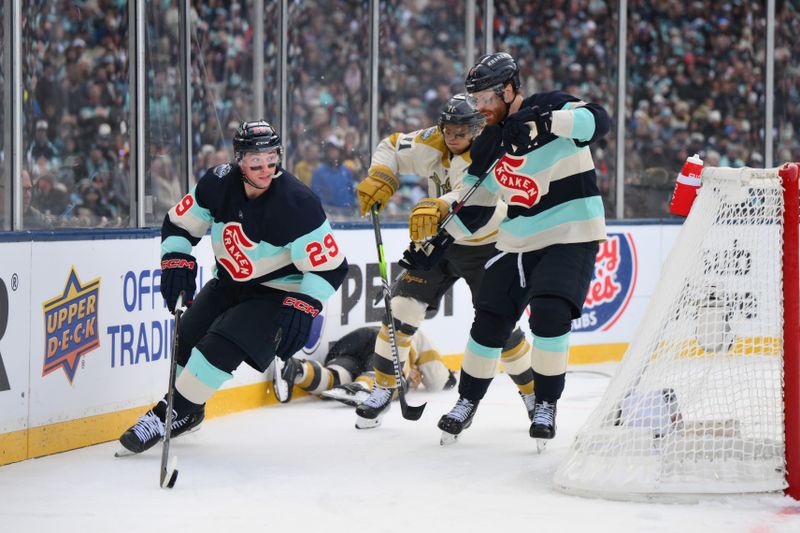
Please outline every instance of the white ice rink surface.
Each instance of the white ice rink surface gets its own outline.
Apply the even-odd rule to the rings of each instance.
[[[426,411],[418,423],[404,420],[396,403],[379,429],[355,430],[353,410],[337,403],[306,399],[287,405],[262,408],[207,421],[200,432],[174,440],[172,450],[179,458],[179,479],[171,492],[157,487],[161,445],[139,456],[114,459],[114,442],[0,467],[0,531],[4,533],[67,532],[230,532],[273,531],[373,533],[380,532],[528,532],[532,533],[597,532],[800,532],[800,503],[780,495],[726,497],[694,504],[629,503],[587,499],[562,494],[552,489],[551,478],[578,428],[600,398],[609,378],[585,373],[569,373],[564,398],[559,402],[558,436],[540,456],[527,433],[528,421],[521,401],[507,376],[498,376],[477,413],[472,427],[453,446],[440,447],[436,420],[455,403],[455,391],[436,394],[412,393],[408,400],[415,405],[428,400]]]

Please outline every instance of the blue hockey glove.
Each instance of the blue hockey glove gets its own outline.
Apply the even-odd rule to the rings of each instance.
[[[191,304],[196,290],[196,280],[197,264],[195,258],[188,254],[173,252],[163,255],[161,263],[161,272],[160,291],[170,312],[174,313],[175,308],[179,294],[184,291],[184,304]]]
[[[322,309],[322,304],[316,299],[304,294],[292,292],[287,292],[281,302],[281,307],[275,317],[275,323],[278,331],[275,351],[277,356],[284,360],[288,360],[292,355],[300,350],[306,342],[310,334],[313,320]]]
[[[426,243],[411,243],[409,247],[403,254],[403,258],[399,261],[399,265],[408,270],[430,270],[440,260],[448,246],[453,243],[455,239],[445,232],[441,232],[430,241]]]

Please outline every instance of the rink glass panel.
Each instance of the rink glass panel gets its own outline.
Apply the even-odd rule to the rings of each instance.
[[[128,45],[127,2],[116,2],[114,9],[104,10],[90,6],[79,6],[73,2],[41,0],[24,3],[22,7],[21,70],[25,94],[23,99],[22,128],[23,169],[29,172],[34,183],[32,205],[48,216],[46,220],[26,229],[57,227],[128,227],[131,223],[130,210],[130,119],[127,50]]]
[[[178,0],[147,0],[145,11],[146,22],[145,31],[145,66],[146,70],[145,99],[146,110],[145,119],[145,223],[150,226],[160,225],[167,211],[178,202],[185,192],[182,186],[184,182],[180,173],[180,156],[184,140],[180,123],[180,96],[181,84],[179,26],[180,6]]]
[[[358,209],[353,186],[364,176],[369,163],[369,111],[370,34],[368,1],[316,0],[290,3],[288,29],[289,48],[288,95],[288,139],[284,139],[286,166],[318,194],[329,217],[335,221],[349,221],[358,219]]]
[[[253,0],[247,0],[236,4],[219,4],[212,7],[206,2],[193,1],[193,13],[197,14],[198,20],[192,23],[191,39],[192,69],[192,174],[189,179],[190,188],[200,179],[208,169],[233,160],[232,137],[240,121],[265,119],[280,132],[280,2],[264,2],[263,21],[254,21],[255,12]],[[257,45],[264,48],[264,95],[255,95],[255,52]],[[263,24],[264,40],[261,44],[255,42],[255,24]],[[256,101],[261,96],[264,100],[264,116],[256,116]]]
[[[451,95],[464,92],[464,75],[471,65],[465,65],[466,51],[465,38],[466,2],[436,0],[417,6],[406,2],[380,2],[379,45],[380,49],[379,82],[381,86],[378,113],[378,134],[382,139],[394,132],[409,132],[436,125],[440,111]],[[383,214],[384,218],[405,221],[411,208],[421,199],[428,196],[428,176],[400,175],[401,186]]]
[[[764,2],[721,2],[720,12],[710,18],[704,3],[656,2],[649,0],[632,0],[628,2],[627,91],[627,124],[625,144],[625,217],[669,218],[668,206],[676,176],[687,156],[698,152],[708,166],[764,167],[764,104],[766,23]]]
[[[775,129],[773,165],[779,165],[785,162],[800,162],[800,68],[798,68],[797,59],[800,55],[800,2],[778,2],[776,6],[775,51],[774,125]]]
[[[494,51],[507,51],[516,58],[520,67],[522,95],[528,96],[542,91],[563,90],[584,100],[598,103],[606,109],[611,119],[611,129],[607,135],[590,146],[596,169],[599,188],[602,194],[607,216],[613,217],[615,204],[616,164],[617,46],[619,14],[618,1],[593,1],[584,9],[563,10],[553,6],[552,2],[541,0],[523,2],[495,0]]]

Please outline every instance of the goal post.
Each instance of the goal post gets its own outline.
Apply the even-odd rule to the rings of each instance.
[[[781,491],[800,500],[800,270],[798,266],[798,165],[793,163],[774,169],[704,168],[700,192],[662,269],[659,281],[644,318],[602,399],[579,432],[554,477],[555,487],[570,493],[614,499],[642,499],[694,495]]]

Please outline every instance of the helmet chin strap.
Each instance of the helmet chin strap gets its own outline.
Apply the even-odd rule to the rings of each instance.
[[[252,187],[261,190],[266,189],[270,186],[269,185],[265,186],[259,186],[254,183],[248,178],[244,172],[242,172],[242,180]]]

